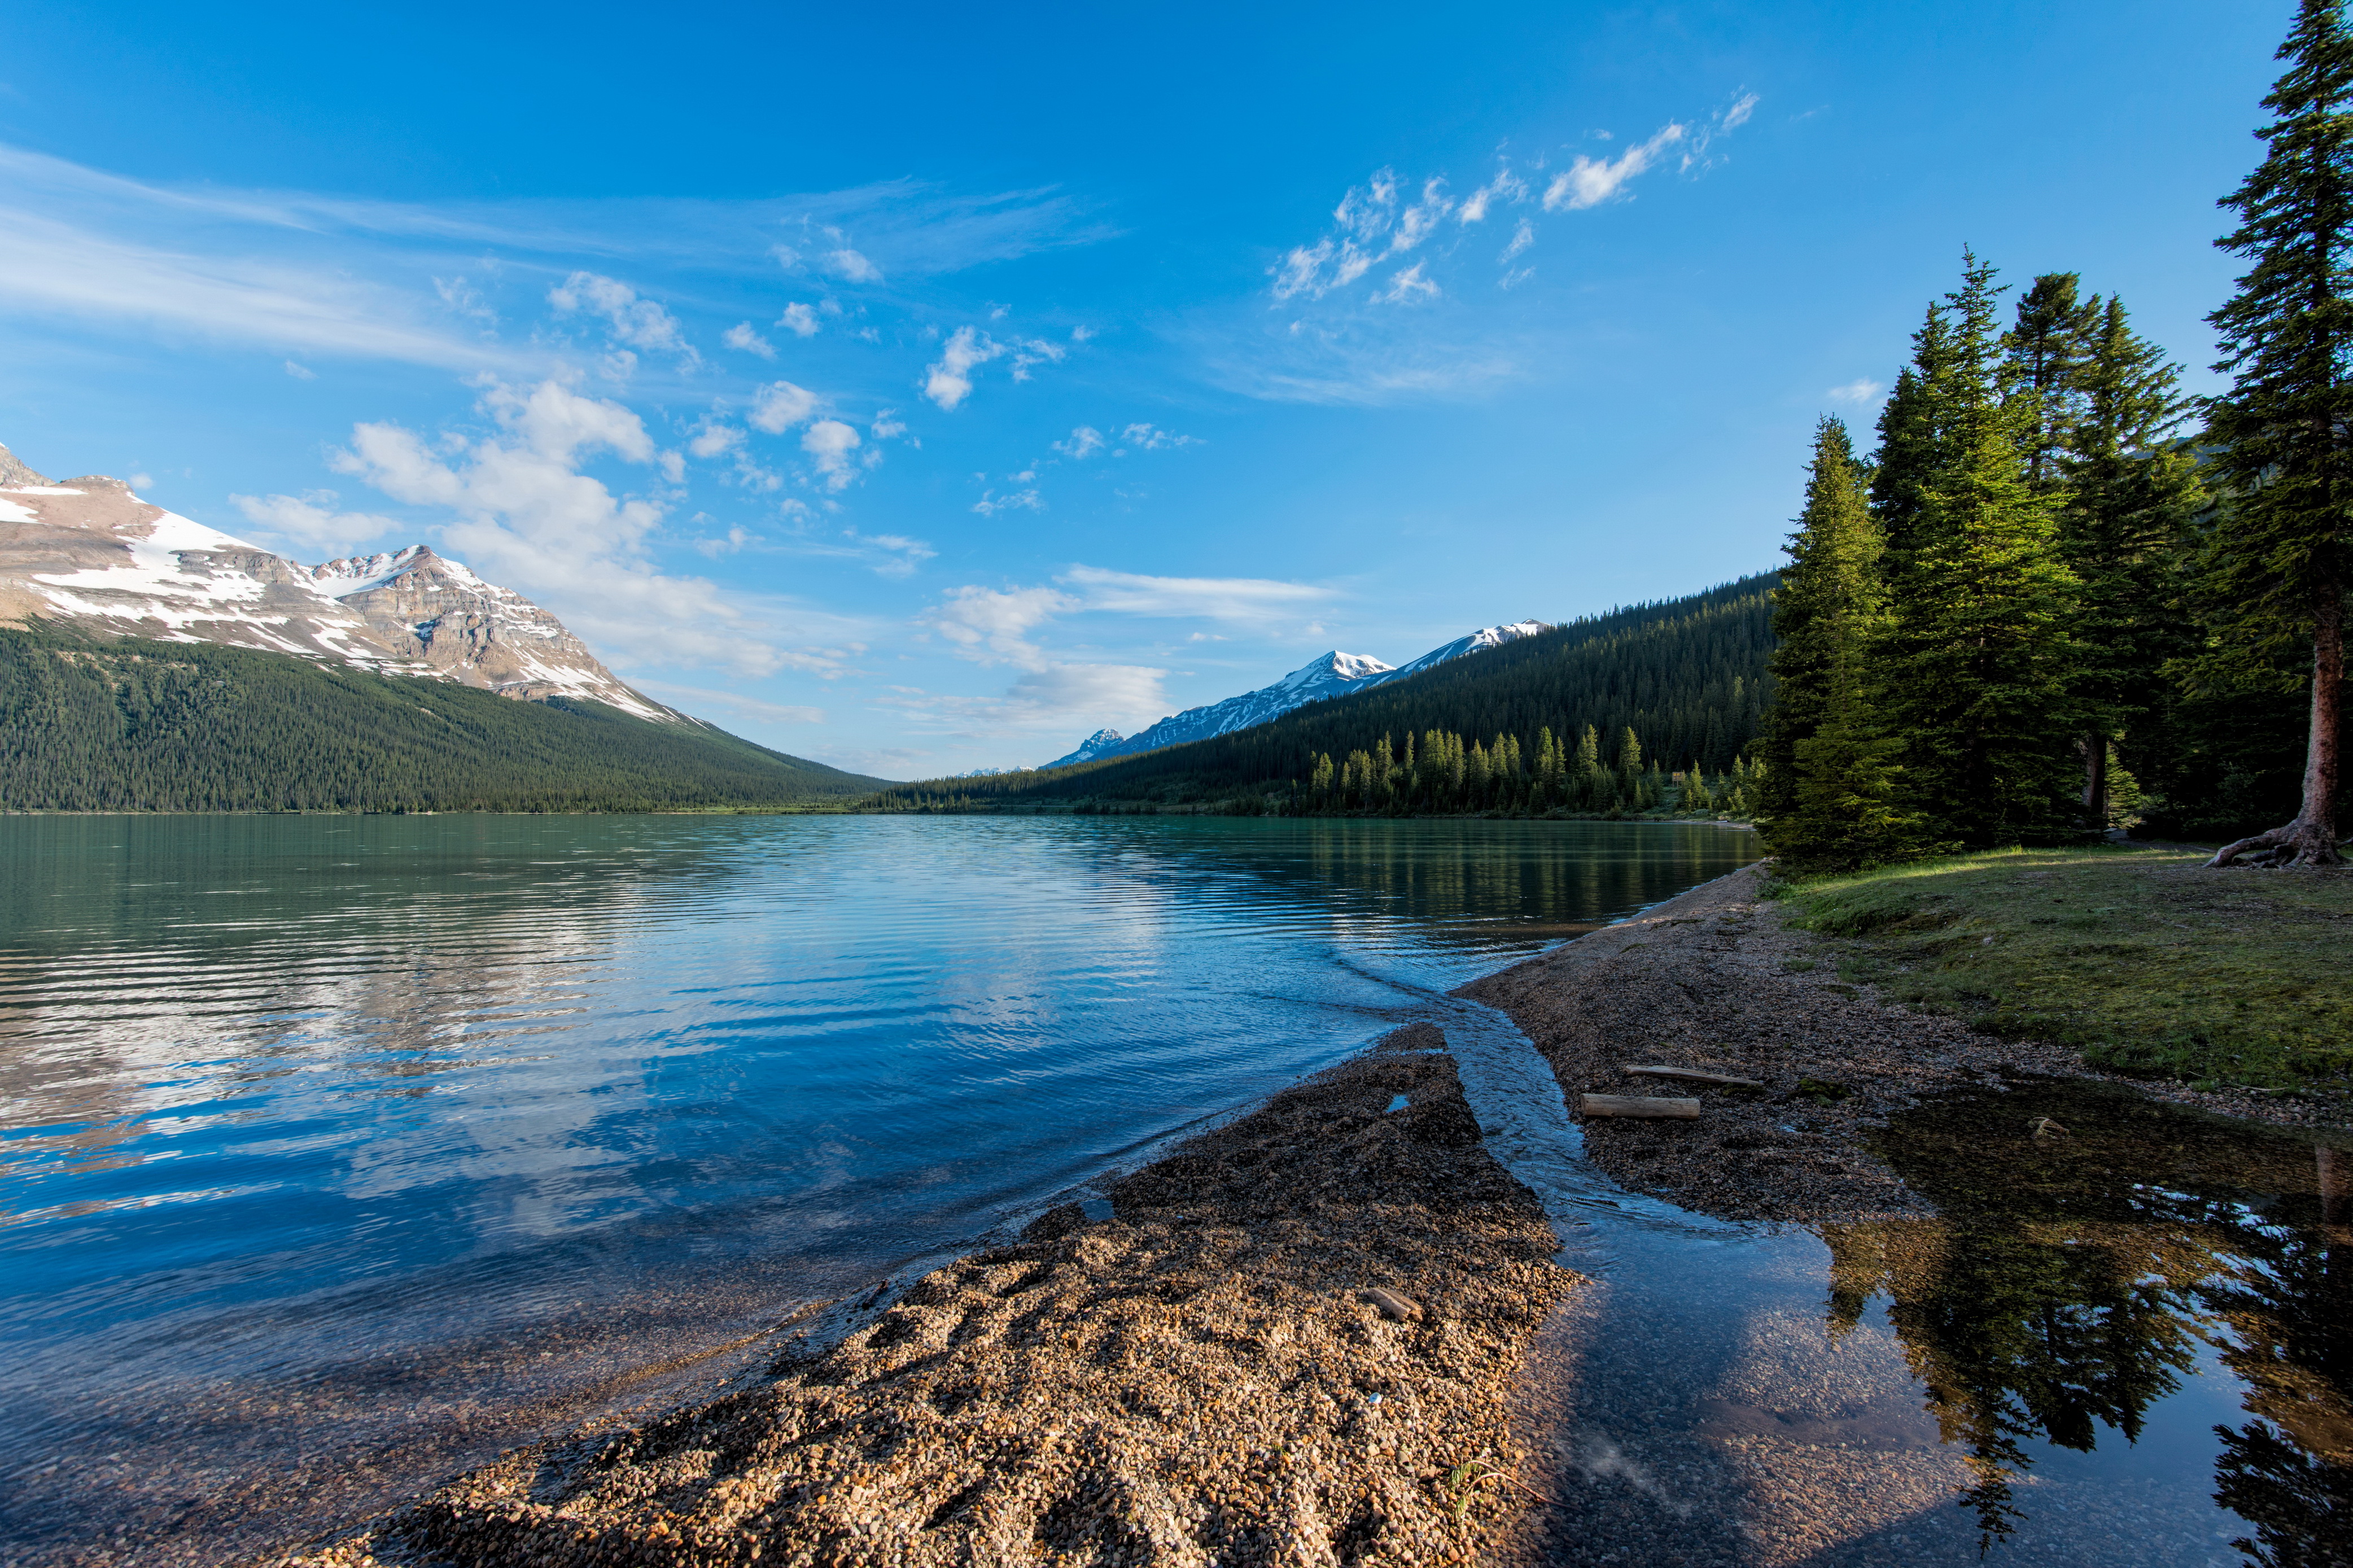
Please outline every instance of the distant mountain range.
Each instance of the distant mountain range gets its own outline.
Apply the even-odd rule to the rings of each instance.
[[[0,447],[0,811],[725,811],[847,803],[886,783],[771,751],[648,700],[621,681],[552,615],[424,546],[307,566],[148,503],[119,480],[95,476],[52,483]]]
[[[520,700],[587,699],[655,722],[681,722],[685,717],[627,687],[551,613],[419,543],[401,551],[304,565],[145,501],[121,481],[99,475],[51,482],[0,447],[0,625],[31,617],[101,635],[214,643],[337,662],[386,673],[447,679]]]
[[[1373,658],[1334,650],[1298,668],[1270,686],[1165,718],[1132,738],[1101,728],[1071,752],[1043,765],[1049,769],[1141,753],[1252,728],[1319,700],[1366,691],[1469,654],[1487,650],[1553,629],[1549,625],[1534,619],[1483,628],[1435,648],[1404,665],[1393,667]]]

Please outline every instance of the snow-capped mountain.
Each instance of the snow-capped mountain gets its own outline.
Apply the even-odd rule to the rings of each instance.
[[[1293,671],[1269,687],[1165,718],[1135,736],[1124,739],[1112,730],[1100,730],[1075,751],[1043,765],[1050,769],[1103,758],[1131,755],[1234,731],[1263,723],[1314,700],[1370,689],[1468,654],[1479,652],[1551,629],[1548,625],[1534,619],[1481,629],[1427,653],[1403,666],[1392,667],[1374,658],[1335,650]]]
[[[307,566],[142,500],[121,481],[96,475],[53,484],[0,447],[0,625],[37,617],[162,640],[221,643],[459,682],[518,699],[585,698],[661,722],[682,717],[628,689],[551,614],[424,546]]]

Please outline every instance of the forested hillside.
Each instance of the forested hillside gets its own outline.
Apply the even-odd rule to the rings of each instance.
[[[1597,811],[1648,809],[1664,803],[1669,771],[1696,764],[1727,793],[1746,781],[1740,752],[1755,735],[1767,700],[1773,574],[1744,579],[1684,599],[1618,610],[1457,660],[1373,691],[1320,701],[1251,730],[1136,756],[1056,770],[896,786],[867,803],[874,809],[987,809],[1032,805],[1212,803],[1238,811],[1335,812]]]
[[[869,793],[881,782],[773,752],[704,725],[656,724],[586,701],[522,702],[451,682],[380,676],[353,668],[215,645],[97,639],[40,626],[0,630],[0,809],[205,811],[618,811],[746,807],[839,802]]]

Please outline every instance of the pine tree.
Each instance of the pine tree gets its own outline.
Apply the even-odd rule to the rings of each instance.
[[[2080,277],[2072,272],[2039,276],[2019,301],[2014,325],[2005,338],[2007,396],[2022,399],[2019,413],[2031,426],[2025,451],[2028,483],[2051,490],[2063,484],[2063,463],[2084,408],[2081,379],[2103,311],[2100,299],[2079,300]]]
[[[1881,582],[1883,542],[1876,521],[1869,510],[1845,425],[1832,416],[1819,422],[1803,510],[1786,548],[1791,560],[1775,596],[1774,630],[1779,641],[1769,664],[1776,679],[1774,706],[1767,712],[1758,752],[1772,764],[1757,796],[1769,849],[1803,859],[1802,838],[1794,837],[1799,799],[1798,745],[1819,731],[1826,713],[1833,673],[1846,659],[1859,660],[1882,630],[1883,595]]]
[[[1901,736],[1904,806],[1970,847],[2012,842],[2061,830],[2074,812],[2069,752],[2075,726],[2068,687],[2075,649],[2065,629],[2074,580],[2058,555],[2053,501],[2029,483],[2026,458],[2033,435],[2029,400],[2000,396],[1994,268],[1966,253],[1963,288],[1950,295],[1949,363],[1924,414],[1943,434],[1944,458],[1927,479],[1910,542],[1891,575],[1892,624],[1878,707],[1887,732]]]
[[[2179,367],[2167,363],[2161,351],[2132,331],[2123,302],[2110,297],[2086,338],[2084,353],[2071,373],[2081,404],[2062,463],[2067,489],[2059,518],[2062,552],[2078,581],[2074,633],[2079,647],[2074,689],[2088,721],[2080,743],[2084,764],[2084,813],[2088,826],[2104,827],[2109,818],[2109,758],[2114,737],[2136,732],[2153,721],[2171,696],[2165,668],[2192,653],[2192,629],[2179,605],[2177,577],[2182,552],[2205,497],[2196,461],[2173,434],[2189,404],[2179,393]]]
[[[1899,557],[1909,549],[1925,504],[1928,480],[1946,462],[1950,435],[1945,426],[1954,361],[1950,329],[1943,305],[1931,303],[1922,328],[1914,336],[1914,361],[1903,369],[1878,421],[1879,444],[1871,477],[1870,500],[1885,542]]]
[[[2296,22],[2276,57],[2293,62],[2263,101],[2275,119],[2256,134],[2268,144],[2263,162],[2222,205],[2237,210],[2242,225],[2216,243],[2253,260],[2231,300],[2211,316],[2233,388],[2209,407],[2209,428],[2222,448],[2215,468],[2230,493],[2204,563],[2205,592],[2221,609],[2213,628],[2222,645],[2265,659],[2308,647],[2310,661],[2306,763],[2300,810],[2292,822],[2224,847],[2211,863],[2221,867],[2253,851],[2264,861],[2311,867],[2340,864],[2335,818],[2344,689],[2344,628],[2348,573],[2348,509],[2353,509],[2353,289],[2348,289],[2348,254],[2353,240],[2353,52],[2341,0],[2300,0]]]

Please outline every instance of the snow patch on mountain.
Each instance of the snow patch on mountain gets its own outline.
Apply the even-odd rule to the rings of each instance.
[[[34,618],[100,625],[107,632],[179,641],[224,643],[406,675],[450,679],[518,699],[581,698],[660,722],[682,718],[628,688],[550,613],[424,546],[307,566],[148,502],[120,481],[98,476],[51,484],[1,448],[0,482],[0,625]]]

